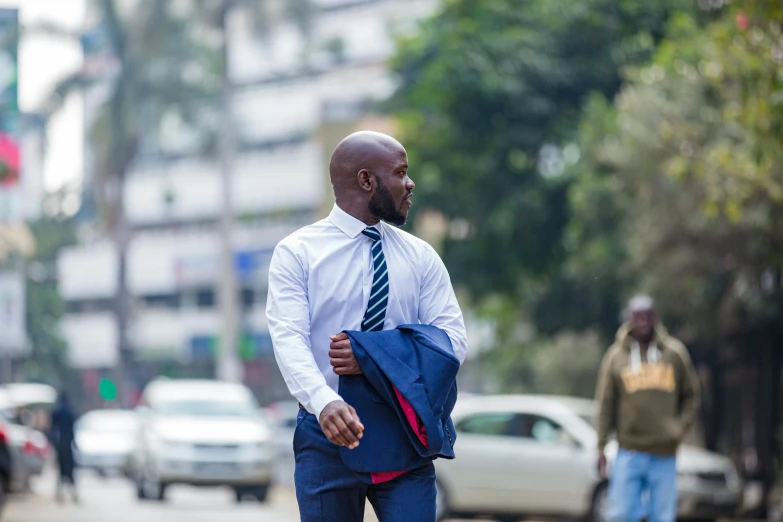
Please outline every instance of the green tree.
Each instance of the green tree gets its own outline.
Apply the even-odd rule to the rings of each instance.
[[[390,105],[398,114],[417,185],[417,214],[434,209],[450,224],[440,249],[456,285],[463,287],[481,316],[493,319],[498,328],[497,352],[487,357],[507,389],[520,386],[519,379],[534,383],[533,362],[523,354],[533,346],[547,345],[549,341],[520,335],[519,323],[531,323],[541,335],[595,328],[607,343],[619,319],[619,301],[628,281],[622,270],[624,247],[614,221],[623,217],[622,202],[604,195],[604,166],[591,161],[589,143],[602,139],[605,127],[613,125],[609,102],[622,86],[624,67],[647,62],[663,37],[667,19],[678,9],[694,10],[681,2],[655,2],[591,0],[585,2],[496,0],[488,2],[452,0],[412,38],[401,42],[394,66],[401,83]],[[577,222],[573,219],[574,208],[594,211],[588,220]],[[576,192],[571,188],[584,174],[593,178],[593,187],[584,182]],[[614,232],[603,238],[601,233],[607,223]],[[581,123],[586,109],[592,116],[589,122]],[[582,172],[588,163],[593,173]]]
[[[631,198],[633,206],[627,206],[621,224],[628,248],[628,269],[661,299],[674,317],[685,317],[696,335],[714,339],[726,336],[742,323],[779,317],[783,307],[780,275],[783,264],[783,231],[780,227],[782,209],[780,160],[783,126],[776,123],[783,100],[783,84],[778,76],[783,57],[779,24],[768,20],[763,27],[739,29],[730,13],[704,31],[688,16],[674,18],[669,39],[662,45],[651,64],[629,72],[629,83],[617,99],[616,130],[598,143],[593,153],[613,171],[605,177],[604,187],[614,185],[617,189],[612,200],[617,203],[619,193]]]
[[[58,388],[72,385],[73,377],[67,362],[67,345],[59,333],[60,321],[66,310],[65,304],[58,293],[56,274],[56,259],[60,248],[75,243],[75,235],[72,223],[51,218],[45,218],[29,225],[36,241],[35,254],[27,261],[26,304],[26,325],[32,352],[31,357],[25,360],[17,370],[15,378],[21,381],[36,381],[49,384]]]
[[[402,43],[394,66],[401,82],[393,103],[399,114],[405,140],[418,177],[417,199],[421,208],[435,208],[456,225],[443,244],[443,254],[457,282],[468,287],[474,296],[483,297],[497,292],[516,299],[528,298],[537,281],[553,275],[564,258],[563,237],[569,218],[567,179],[561,176],[564,164],[575,158],[563,148],[575,138],[582,107],[590,93],[597,90],[609,98],[621,86],[620,68],[650,58],[673,3],[593,0],[587,2],[498,0],[492,2],[446,1],[443,11],[426,23],[418,36]]]

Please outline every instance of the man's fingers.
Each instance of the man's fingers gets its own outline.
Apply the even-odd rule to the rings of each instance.
[[[352,351],[352,346],[349,340],[340,340],[338,341],[334,341],[330,343],[330,349],[337,350],[343,350]]]
[[[347,334],[344,332],[340,332],[340,333],[330,336],[330,340],[334,342],[336,341],[340,341],[347,340],[348,338]]]
[[[342,436],[348,443],[346,446],[352,449],[358,445],[358,440],[357,436],[354,432],[348,425],[342,417],[335,422]]]
[[[352,431],[359,438],[361,438],[364,427],[360,420],[358,415],[355,409],[348,404],[348,411],[341,412],[343,419],[345,423]]]
[[[330,364],[334,367],[338,367],[355,366],[356,364],[355,360],[346,358],[330,358]]]
[[[329,351],[329,357],[332,358],[341,359],[354,358],[351,350],[341,349],[333,349]]]
[[[330,421],[325,427],[324,431],[328,439],[333,443],[337,445],[344,446],[348,444],[348,440],[344,438],[343,434],[341,432],[334,421]]]
[[[348,421],[347,420],[347,424],[349,428],[355,435],[357,439],[361,439],[363,436],[364,427],[359,420],[358,417],[354,417]]]
[[[346,366],[334,366],[333,371],[337,376],[355,375],[359,375],[363,373],[359,367],[355,365],[350,365]]]
[[[332,442],[341,446],[350,447],[354,445],[358,441],[355,436],[351,433],[349,428],[345,424],[341,417],[337,417],[332,423],[331,427],[332,431]]]

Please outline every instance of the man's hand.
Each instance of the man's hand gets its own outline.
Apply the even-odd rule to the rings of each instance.
[[[329,354],[334,373],[341,376],[346,375],[356,375],[363,374],[353,354],[351,342],[347,335],[343,332],[329,337],[331,341]]]
[[[597,464],[597,468],[599,475],[602,480],[606,480],[608,477],[607,460],[605,455],[602,451],[599,455]]]
[[[324,408],[320,415],[319,420],[322,430],[326,436],[332,443],[352,449],[358,447],[359,441],[362,437],[364,428],[354,408],[343,401],[338,400],[330,403]]]

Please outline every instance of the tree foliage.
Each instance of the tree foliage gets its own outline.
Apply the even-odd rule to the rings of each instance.
[[[411,161],[420,208],[437,209],[451,224],[441,251],[456,283],[466,288],[481,312],[503,324],[497,350],[488,356],[508,389],[546,389],[540,376],[549,367],[535,359],[575,332],[597,332],[606,344],[621,318],[622,301],[641,288],[656,296],[666,319],[680,335],[708,346],[746,328],[781,317],[783,294],[783,199],[783,75],[782,10],[779,3],[757,0],[701,12],[696,3],[513,1],[447,1],[442,13],[425,24],[419,37],[402,42],[395,66],[401,81],[395,100]],[[518,323],[531,322],[536,334],[531,338],[518,335]]]
[[[628,267],[638,282],[658,296],[671,316],[679,318],[693,337],[715,341],[748,326],[780,316],[783,242],[780,157],[783,134],[780,117],[783,92],[780,75],[783,47],[779,22],[764,20],[748,26],[731,11],[703,30],[687,16],[673,18],[668,36],[651,63],[629,73],[628,83],[616,101],[617,132],[596,146],[595,154],[614,171],[608,177],[634,205],[626,211],[622,225],[628,246]]]
[[[29,226],[36,239],[36,251],[27,264],[28,278],[26,284],[26,321],[27,331],[33,355],[23,363],[16,373],[17,380],[43,382],[58,387],[70,385],[72,380],[67,360],[67,345],[60,333],[60,321],[66,310],[65,304],[58,292],[56,276],[56,260],[59,249],[75,242],[75,235],[71,222],[45,218]]]
[[[490,2],[454,0],[446,2],[443,12],[426,23],[418,37],[402,42],[395,67],[401,81],[393,106],[398,109],[406,144],[416,172],[418,206],[437,208],[455,225],[443,246],[443,254],[456,280],[479,298],[498,292],[515,299],[526,298],[538,280],[554,275],[566,255],[562,239],[569,220],[567,179],[562,178],[563,164],[575,161],[573,150],[563,148],[575,138],[582,107],[589,93],[596,91],[610,97],[621,86],[620,68],[649,58],[673,3],[594,0],[584,2],[495,0]]]

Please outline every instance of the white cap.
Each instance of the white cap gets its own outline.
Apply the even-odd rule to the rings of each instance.
[[[628,306],[628,310],[631,312],[645,311],[654,309],[654,302],[652,298],[646,295],[639,295],[634,297],[629,301]]]

